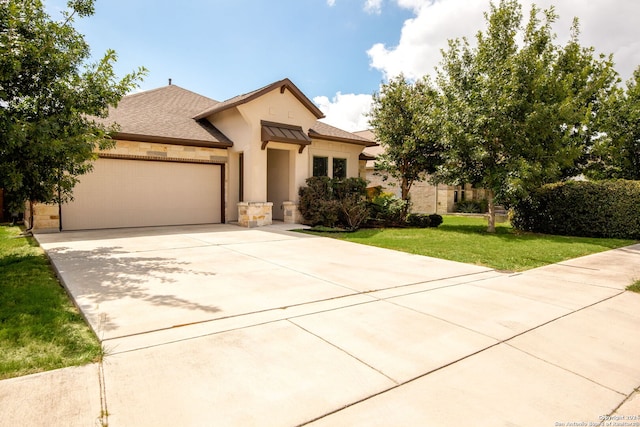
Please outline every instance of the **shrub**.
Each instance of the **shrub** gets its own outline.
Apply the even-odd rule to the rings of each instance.
[[[486,213],[488,209],[488,203],[486,199],[480,200],[463,200],[454,204],[454,211],[462,213]]]
[[[300,201],[298,207],[302,216],[307,224],[313,226],[321,225],[327,227],[334,227],[338,220],[340,207],[333,198],[332,191],[331,179],[327,177],[313,177],[306,180],[307,186],[299,188],[299,193]]]
[[[389,193],[382,193],[371,200],[370,205],[370,224],[374,226],[394,226],[405,225],[405,218],[403,218],[403,214],[406,203],[402,200]]]
[[[338,202],[340,207],[341,217],[340,215],[341,222],[347,230],[357,230],[369,217],[369,207],[366,201],[361,198],[354,195],[350,195],[340,199]]]
[[[614,180],[616,181],[574,181],[547,185],[533,192],[525,199],[515,204],[512,225],[521,230],[552,234],[592,237],[604,237],[640,239],[640,181]]]
[[[429,227],[431,223],[429,215],[412,213],[407,216],[407,224],[410,226],[420,228],[425,228]]]
[[[355,230],[369,217],[369,210],[365,199],[366,189],[366,181],[359,178],[333,179],[326,177],[311,177],[306,180],[307,186],[299,189],[300,202],[298,207],[306,223],[312,226],[318,226],[333,227],[341,225],[350,230]]]
[[[440,225],[441,225],[443,221],[443,217],[441,215],[437,214],[432,214],[430,215],[429,216],[429,226],[432,227],[436,228]]]

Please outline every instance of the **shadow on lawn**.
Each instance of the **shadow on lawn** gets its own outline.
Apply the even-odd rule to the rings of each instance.
[[[175,307],[212,313],[221,311],[218,307],[204,305],[178,296],[180,289],[176,287],[178,281],[170,276],[177,274],[187,274],[197,276],[215,276],[216,273],[187,269],[188,262],[181,262],[174,259],[159,257],[146,257],[134,256],[118,247],[103,247],[88,251],[74,250],[62,247],[48,250],[50,257],[62,275],[66,276],[68,289],[78,305],[87,317],[95,330],[110,331],[118,326],[105,314],[100,314],[98,319],[94,313],[87,313],[91,307],[99,307],[101,303],[126,298],[142,301],[158,306]],[[166,292],[157,292],[164,289],[166,284]]]
[[[543,234],[518,230],[506,225],[496,224],[496,233],[488,233],[486,225],[449,225],[443,224],[438,228],[444,231],[453,232],[468,235],[476,235],[480,237],[492,237],[500,239],[506,242],[545,241],[558,244],[565,244],[586,243],[608,249],[620,248],[620,243],[626,239],[615,239],[592,237],[583,237]]]

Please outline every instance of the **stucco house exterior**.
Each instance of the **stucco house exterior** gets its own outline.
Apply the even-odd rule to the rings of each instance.
[[[415,213],[424,213],[429,214],[433,213],[444,214],[455,212],[455,203],[464,200],[479,200],[486,197],[484,189],[477,189],[468,184],[461,186],[451,186],[444,184],[433,185],[426,179],[419,182],[414,182],[409,193],[411,200],[411,211]],[[382,176],[376,173],[375,164],[375,158],[384,152],[384,148],[379,145],[365,148],[363,155],[370,159],[365,162],[364,174],[361,176],[368,181],[368,187],[380,186],[384,192],[391,193],[400,199],[401,195],[400,185],[391,178],[385,181]],[[370,130],[353,132],[357,135],[375,142],[375,134]]]
[[[364,173],[365,160],[361,160],[362,150],[376,144],[365,137],[344,131],[319,121],[325,115],[288,79],[283,79],[251,92],[220,102],[172,85],[124,97],[117,107],[110,110],[107,122],[117,122],[121,130],[114,136],[116,148],[99,152],[92,172],[82,176],[74,191],[74,200],[60,206],[37,204],[25,216],[28,222],[33,216],[33,230],[50,231],[235,222],[246,227],[269,225],[274,220],[295,223],[301,219],[297,210],[298,190],[311,175],[357,177]]]

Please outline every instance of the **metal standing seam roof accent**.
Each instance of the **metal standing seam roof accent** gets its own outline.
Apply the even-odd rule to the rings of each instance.
[[[297,126],[265,121],[261,121],[261,129],[262,149],[264,150],[269,141],[296,144],[300,146],[299,153],[303,151],[304,147],[311,144],[311,140],[304,132],[301,126]]]

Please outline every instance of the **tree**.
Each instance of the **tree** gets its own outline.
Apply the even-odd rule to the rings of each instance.
[[[619,88],[612,92],[600,114],[603,133],[597,140],[593,152],[594,161],[590,166],[588,176],[602,180],[612,178],[617,179],[640,180],[640,66],[634,72],[633,76],[627,83],[626,90]]]
[[[557,181],[577,174],[586,163],[586,154],[597,132],[593,122],[604,96],[614,85],[617,79],[610,56],[594,59],[593,48],[580,47],[578,21],[574,20],[571,38],[564,47],[556,46],[551,26],[557,18],[553,8],[541,12],[533,5],[526,27],[522,23],[521,5],[515,0],[501,0],[498,5],[491,4],[490,13],[485,14],[487,29],[476,36],[477,46],[471,47],[466,39],[450,41],[438,72],[438,83],[442,92],[445,115],[445,161],[437,174],[440,179],[451,184],[471,183],[487,189],[489,210],[488,231],[495,231],[495,203],[510,204],[544,183]]]
[[[382,86],[380,93],[374,94],[372,109],[369,122],[377,140],[384,149],[384,153],[376,159],[376,169],[382,172],[385,180],[390,176],[400,183],[401,197],[405,204],[403,215],[405,217],[409,207],[410,196],[409,192],[414,182],[424,180],[427,174],[434,173],[441,160],[442,143],[438,94],[431,81],[425,78],[412,83],[408,82],[402,74]]]
[[[89,46],[72,25],[76,16],[85,17],[94,14],[94,0],[70,0],[62,21],[54,21],[45,12],[41,0],[5,0],[0,3],[0,188],[4,188],[15,205],[25,201],[62,203],[72,197],[71,192],[79,176],[90,171],[96,150],[112,147],[113,143],[107,136],[117,128],[97,123],[96,118],[106,118],[109,106],[115,106],[124,95],[135,87],[146,71],[143,67],[119,80],[112,69],[117,57],[114,51],[108,50],[102,59],[92,64],[87,64],[90,54]]]

